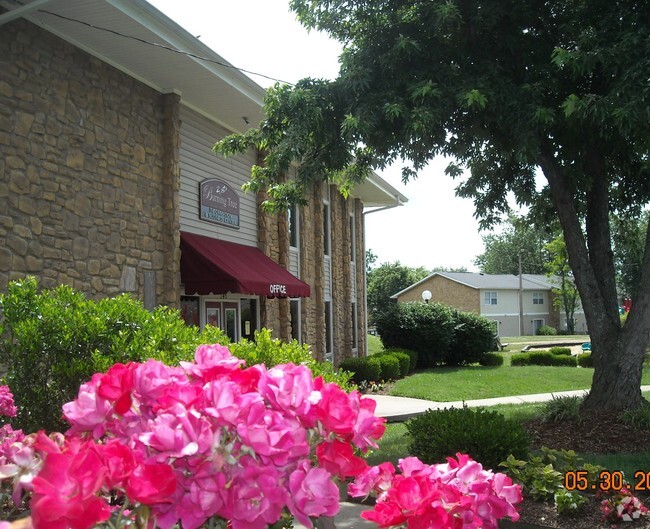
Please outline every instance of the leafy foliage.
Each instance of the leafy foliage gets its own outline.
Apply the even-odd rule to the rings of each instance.
[[[646,249],[636,296],[644,301],[634,305],[625,327],[620,327],[609,213],[634,220],[650,200],[648,153],[650,146],[648,72],[650,65],[646,11],[637,1],[551,2],[522,3],[511,0],[434,0],[416,3],[337,0],[292,0],[291,6],[306,27],[325,31],[344,44],[339,77],[332,81],[304,79],[292,87],[277,85],[266,94],[266,118],[258,129],[220,140],[214,150],[226,154],[257,148],[265,154],[263,166],[253,168],[249,189],[270,188],[270,207],[282,207],[301,196],[315,179],[338,183],[345,195],[373,169],[381,169],[401,158],[409,164],[402,171],[406,181],[435,157],[442,155],[452,160],[446,173],[461,180],[456,193],[473,199],[482,226],[489,227],[509,212],[509,194],[544,220],[559,220],[594,346],[596,372],[586,406],[616,409],[641,405],[639,365],[649,339],[650,253]],[[295,176],[285,179],[292,162],[299,162]],[[535,181],[539,169],[546,182]]]
[[[385,348],[403,347],[415,350],[418,354],[418,367],[431,367],[443,363],[447,357],[453,338],[453,326],[452,309],[442,304],[430,303],[396,303],[387,310],[380,314],[376,323],[378,332]]]
[[[581,422],[580,407],[584,401],[584,397],[572,396],[557,397],[553,396],[552,400],[545,403],[542,410],[542,417],[544,421],[551,422],[560,422],[568,420],[577,422]]]
[[[414,372],[418,362],[418,354],[415,350],[400,348],[388,348],[383,350],[388,353],[398,353],[398,358],[401,358],[400,354],[406,354],[409,358],[409,364],[408,373]],[[408,374],[403,372],[404,375]],[[399,361],[402,362],[402,360]]]
[[[536,334],[542,336],[552,336],[557,335],[557,329],[551,326],[545,325],[541,325],[537,330]]]
[[[486,352],[479,361],[480,365],[487,367],[497,367],[502,366],[504,362],[504,358],[501,354],[494,352]]]
[[[268,329],[256,333],[256,342],[229,343],[229,339],[217,328],[208,326],[203,330],[185,325],[177,311],[164,307],[149,312],[137,301],[126,295],[94,301],[65,285],[55,289],[39,291],[37,281],[31,277],[10,283],[6,294],[0,295],[0,311],[4,319],[0,345],[0,362],[7,366],[6,383],[12,388],[19,415],[11,424],[28,432],[40,429],[55,431],[67,429],[61,413],[61,405],[76,398],[79,386],[97,372],[103,372],[113,364],[154,358],[171,365],[193,358],[196,347],[204,343],[228,345],[236,355],[248,361],[265,362],[269,366],[289,362],[306,364],[313,372],[344,387],[348,386],[349,374],[333,370],[330,363],[317,363],[306,347],[293,342],[289,344],[271,339]]]
[[[448,365],[467,365],[480,362],[485,355],[490,352],[493,346],[494,340],[493,328],[491,322],[486,318],[474,313],[455,311],[453,312],[454,330],[451,346],[445,362]]]
[[[379,361],[374,356],[370,357],[353,357],[342,360],[339,368],[345,371],[351,373],[351,381],[356,384],[359,385],[370,382],[376,382],[381,380],[381,366]]]
[[[429,271],[421,267],[417,268],[408,267],[397,262],[393,263],[384,263],[370,271],[367,276],[367,297],[369,317],[372,321],[376,321],[376,317],[395,303],[391,296],[419,281],[429,275]]]
[[[567,334],[574,334],[575,330],[574,317],[575,311],[580,305],[580,299],[578,291],[576,287],[565,243],[563,237],[558,237],[545,245],[548,252],[549,258],[544,270],[552,281],[559,281],[558,285],[552,289],[554,296],[554,305],[556,309],[563,311],[567,325]]]
[[[430,410],[406,423],[411,440],[408,452],[425,462],[444,461],[446,457],[459,452],[468,454],[477,461],[481,461],[485,468],[494,469],[511,454],[518,458],[527,456],[530,444],[530,439],[520,423],[506,418],[501,414],[481,408],[452,408],[440,410]]]
[[[496,234],[489,234],[482,237],[485,250],[483,254],[479,255],[474,262],[482,272],[488,274],[510,274],[517,275],[519,271],[519,257],[521,257],[522,272],[528,274],[544,274],[548,256],[545,246],[549,239],[549,235],[546,229],[538,228],[532,223],[523,217],[512,215],[504,224],[504,229]]]

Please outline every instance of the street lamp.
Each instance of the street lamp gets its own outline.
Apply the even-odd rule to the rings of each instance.
[[[432,293],[428,290],[424,290],[421,294],[421,296],[424,302],[426,303],[430,302],[429,301],[432,297]]]

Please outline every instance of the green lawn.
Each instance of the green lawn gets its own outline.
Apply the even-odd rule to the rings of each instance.
[[[535,366],[512,367],[508,366],[496,367],[468,366],[470,367],[442,367],[419,372],[397,381],[390,391],[390,395],[409,397],[442,402],[457,401],[572,390],[589,389],[594,369],[582,368]],[[645,365],[643,376],[643,384],[650,384],[650,366]]]

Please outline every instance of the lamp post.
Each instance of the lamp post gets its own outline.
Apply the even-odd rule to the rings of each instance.
[[[522,257],[523,249],[519,249],[518,260],[519,284],[519,335],[522,336],[524,335],[524,329],[523,306],[523,291],[522,268]]]
[[[428,290],[424,290],[421,294],[422,300],[427,304],[432,297],[432,293]]]

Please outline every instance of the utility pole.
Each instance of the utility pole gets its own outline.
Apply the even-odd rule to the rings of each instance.
[[[519,286],[519,335],[522,336],[524,335],[524,328],[523,305],[523,291],[522,268],[522,257],[523,249],[520,249],[518,255]]]

